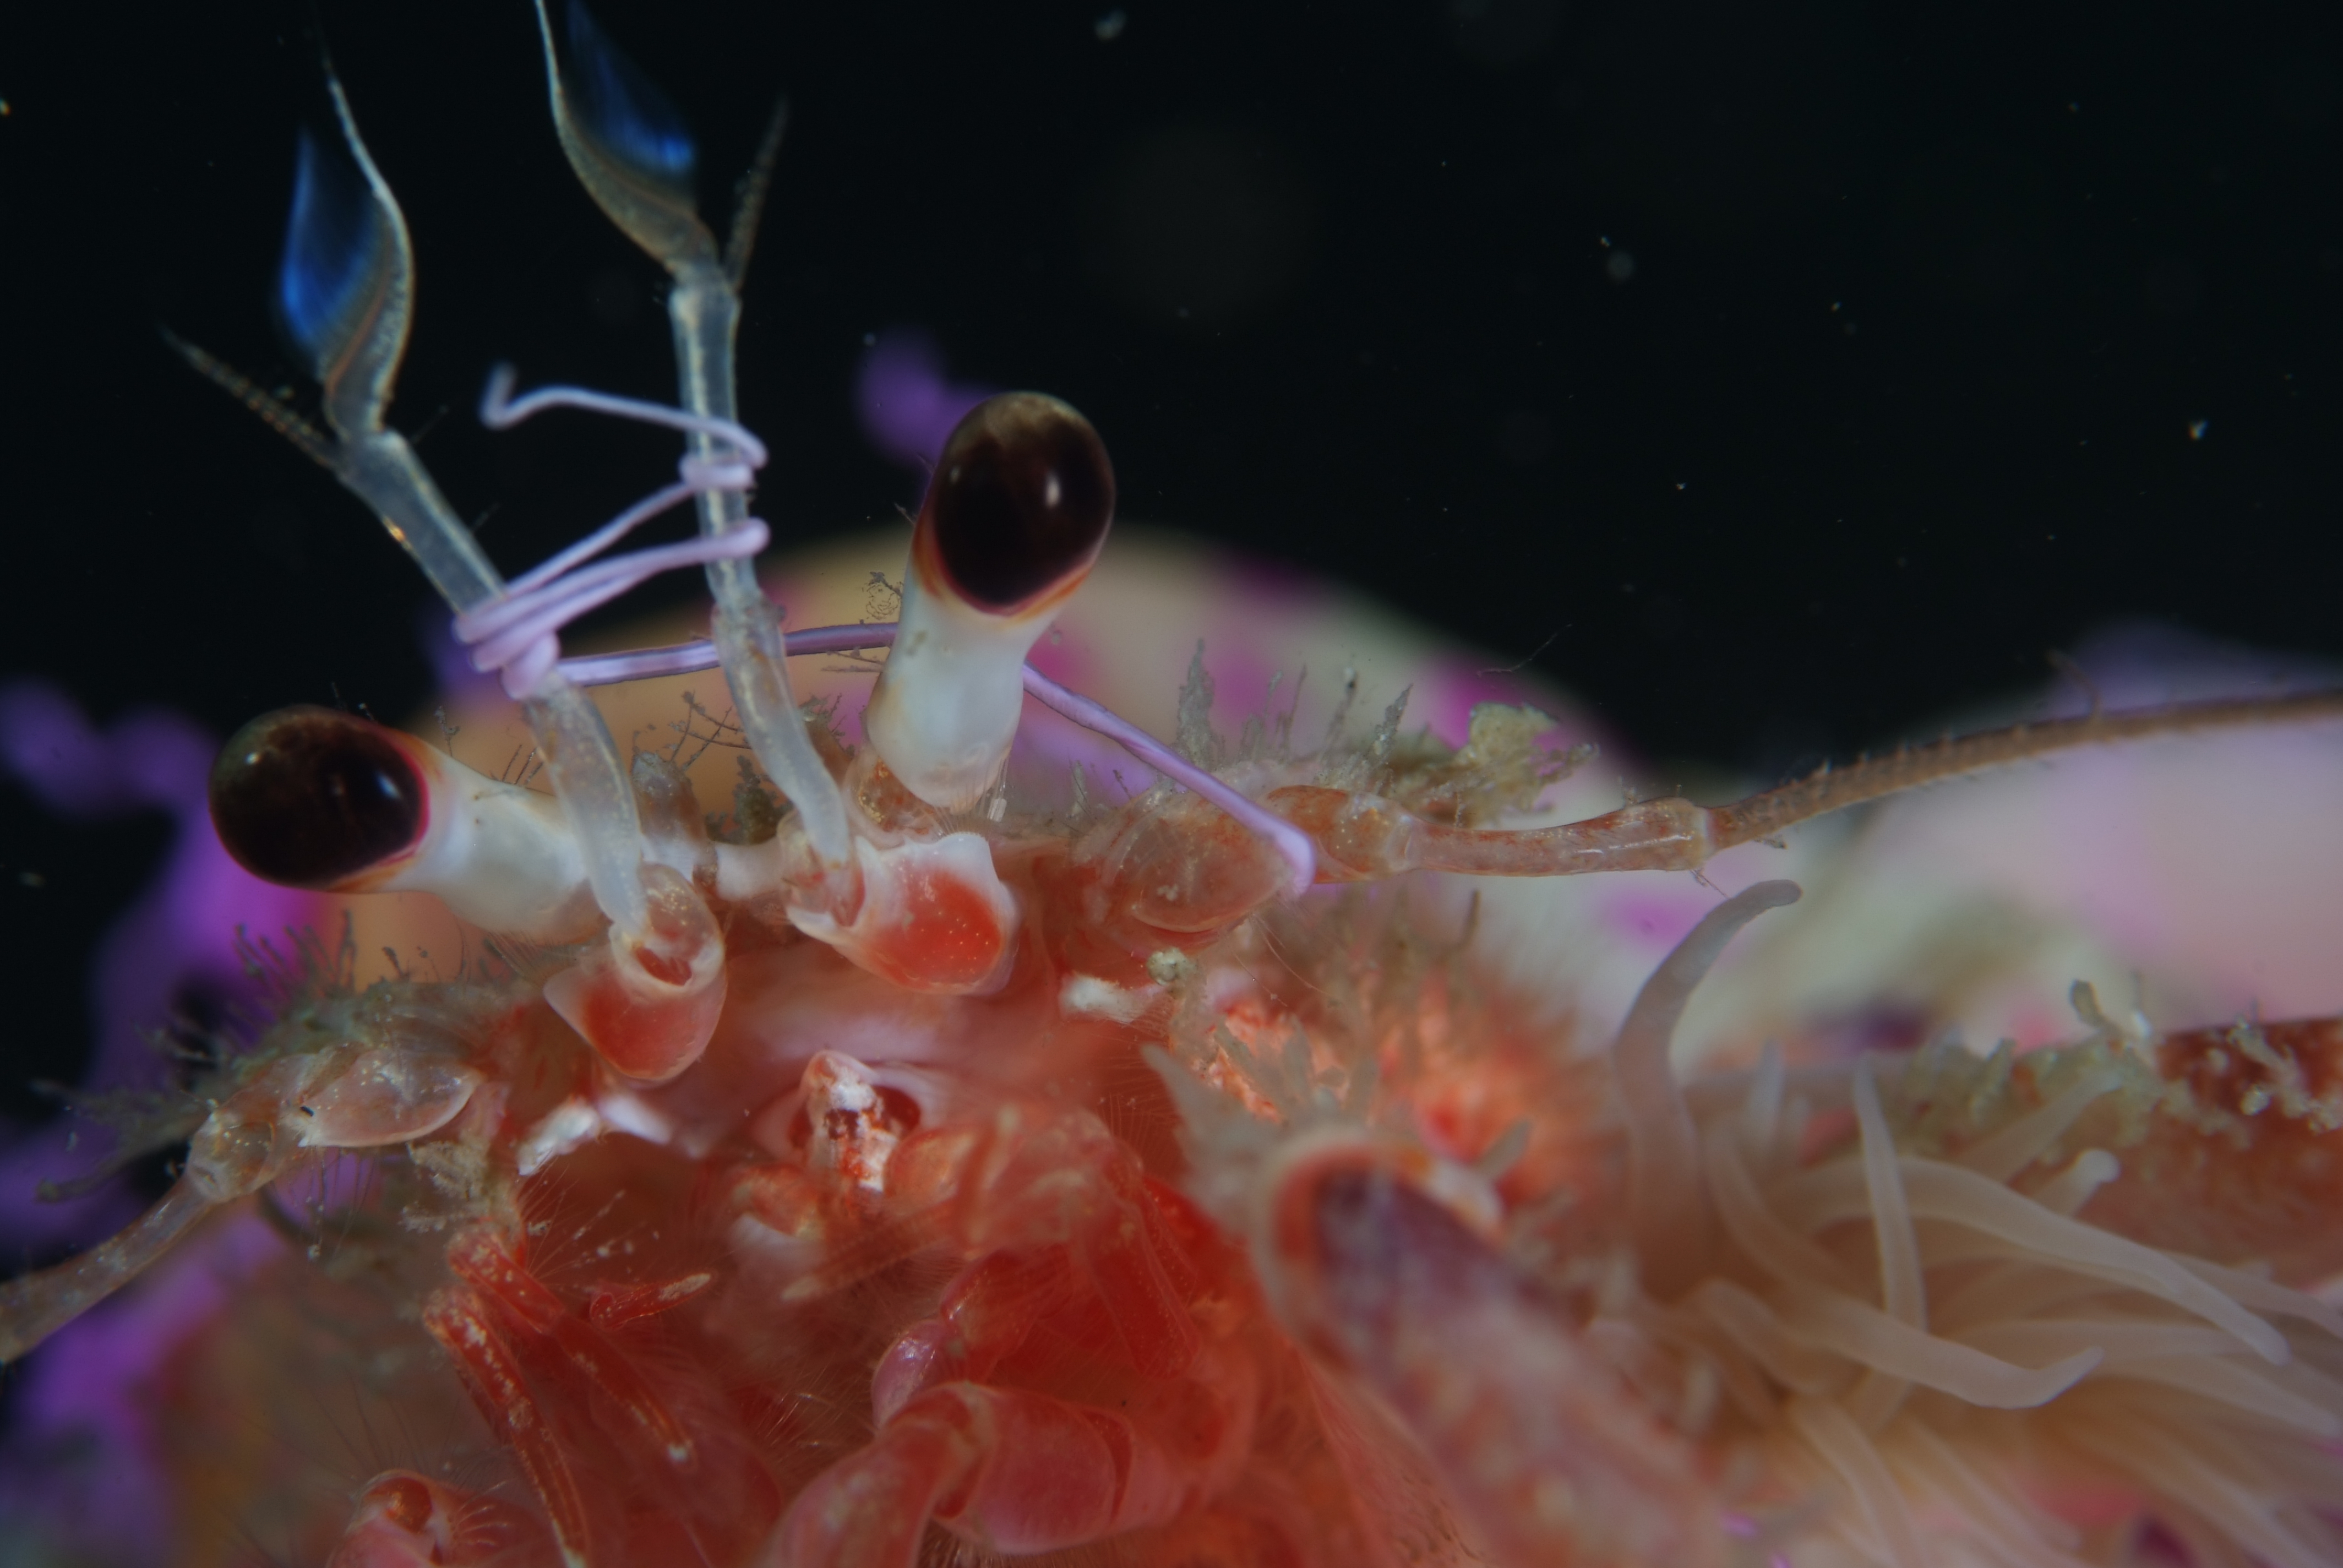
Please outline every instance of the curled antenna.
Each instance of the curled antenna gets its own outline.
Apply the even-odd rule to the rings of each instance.
[[[574,174],[611,221],[670,273],[676,284],[668,299],[684,407],[697,417],[730,423],[737,411],[733,345],[740,309],[738,289],[762,203],[765,172],[778,148],[781,121],[777,116],[749,181],[732,232],[728,259],[694,208],[690,179],[697,155],[679,116],[575,0],[568,8],[568,63],[565,67],[545,0],[536,1],[555,129]],[[707,559],[717,646],[743,732],[759,766],[797,808],[809,845],[824,867],[842,868],[850,853],[845,803],[809,738],[789,684],[775,608],[765,598],[745,555],[726,552]],[[712,538],[742,532],[749,522],[743,493],[727,487],[697,492],[702,533]],[[694,453],[709,457],[722,438],[708,427],[683,427]]]
[[[630,590],[661,571],[752,557],[766,548],[770,533],[763,520],[749,517],[739,530],[623,555],[593,567],[585,566],[639,526],[696,496],[719,490],[746,492],[769,455],[762,442],[734,421],[709,418],[651,403],[563,386],[544,387],[515,399],[513,367],[500,364],[489,377],[479,416],[490,428],[506,429],[551,407],[574,407],[713,436],[726,444],[715,452],[688,451],[679,462],[679,478],[624,511],[593,533],[508,583],[506,598],[459,614],[454,622],[458,638],[472,648],[475,668],[499,671],[508,695],[526,700],[559,668],[558,631],[577,617]]]

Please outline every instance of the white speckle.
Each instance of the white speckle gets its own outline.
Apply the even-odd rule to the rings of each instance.
[[[674,1137],[675,1128],[666,1116],[632,1093],[625,1091],[607,1091],[595,1106],[608,1127],[663,1146]]]
[[[1126,1024],[1137,1019],[1163,991],[1158,985],[1129,989],[1096,977],[1075,974],[1068,977],[1061,988],[1060,1006],[1067,1014],[1100,1017]]]
[[[2209,428],[2209,421],[2202,418],[2189,421],[2187,427],[2188,436],[2192,442],[2203,441]]]
[[[1128,23],[1127,13],[1119,6],[1099,17],[1093,24],[1094,35],[1101,42],[1111,42],[1121,35]]]
[[[533,1175],[550,1161],[595,1138],[602,1129],[603,1121],[593,1106],[580,1097],[571,1097],[552,1110],[523,1137],[516,1151],[518,1173],[524,1177]]]
[[[869,1081],[857,1077],[841,1077],[832,1081],[827,1088],[824,1097],[829,1110],[857,1115],[866,1114],[877,1108],[879,1101],[874,1087]]]

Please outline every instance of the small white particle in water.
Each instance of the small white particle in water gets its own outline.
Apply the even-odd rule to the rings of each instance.
[[[1101,42],[1110,42],[1121,35],[1127,25],[1128,18],[1124,10],[1117,8],[1099,17],[1093,25],[1094,35]]]
[[[2205,437],[2209,427],[2209,421],[2203,419],[2197,419],[2189,422],[2187,427],[2188,436],[2192,442],[2202,441]]]

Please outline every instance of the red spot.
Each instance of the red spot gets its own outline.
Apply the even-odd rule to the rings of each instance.
[[[580,1030],[612,1068],[629,1076],[654,1079],[664,1076],[669,1068],[665,1031],[644,1027],[646,1021],[615,973],[606,970],[593,975],[585,991]]]
[[[414,1535],[421,1535],[430,1523],[434,1505],[427,1484],[414,1476],[392,1474],[379,1478],[368,1487],[363,1503],[375,1505],[384,1520]]]
[[[2158,1044],[2157,1064],[2163,1078],[2187,1085],[2193,1106],[2188,1114],[2155,1114],[2142,1142],[2118,1150],[2124,1172],[2093,1197],[2081,1217],[2140,1241],[2226,1262],[2265,1261],[2283,1282],[2307,1284],[2343,1264],[2343,1020],[2327,1019],[2235,1026],[2174,1034]]]
[[[923,867],[907,868],[899,889],[900,904],[888,924],[870,934],[866,952],[887,978],[909,986],[940,989],[971,987],[982,983],[998,968],[1010,935],[1002,927],[994,905],[981,890],[944,871]]]
[[[646,946],[638,946],[635,950],[637,960],[643,970],[653,978],[671,986],[682,987],[691,978],[691,967],[689,961],[661,954]]]

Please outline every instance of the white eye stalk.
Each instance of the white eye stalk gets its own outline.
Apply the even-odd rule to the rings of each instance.
[[[569,97],[547,35],[556,122],[575,169],[607,213],[676,276],[670,298],[684,394],[679,409],[567,387],[515,397],[509,370],[492,377],[481,417],[497,428],[558,407],[667,425],[688,442],[676,480],[535,568],[507,581],[483,554],[406,442],[383,423],[411,311],[413,259],[404,221],[336,88],[344,149],[306,142],[280,287],[283,313],[323,386],[326,430],[199,350],[182,345],[190,362],[272,423],[373,507],[455,609],[458,634],[524,709],[553,789],[552,799],[484,778],[411,739],[325,710],[289,710],[250,726],[215,769],[215,814],[224,839],[255,873],[285,884],[335,890],[430,890],[474,923],[534,941],[588,945],[544,990],[550,1005],[620,1074],[656,1082],[685,1071],[707,1047],[726,999],[724,932],[703,894],[720,888],[727,902],[779,898],[790,920],[868,969],[910,989],[960,995],[996,990],[1012,970],[1021,915],[980,834],[912,834],[857,817],[811,741],[787,680],[789,644],[868,646],[901,639],[870,710],[877,760],[931,806],[969,806],[1000,777],[1029,691],[1212,799],[1277,847],[1297,892],[1309,886],[1314,859],[1305,835],[1135,730],[1022,667],[1023,656],[1090,568],[1112,518],[1112,472],[1094,430],[1065,404],[1030,392],[992,398],[955,430],[915,535],[904,628],[825,628],[786,640],[749,564],[770,535],[746,506],[767,448],[734,418],[730,336],[762,176],[751,180],[731,245],[719,254],[674,169],[638,167],[636,141]],[[581,684],[638,672],[720,664],[750,750],[795,809],[787,843],[769,849],[708,845],[688,810],[683,833],[645,831],[660,804],[632,774]],[[717,604],[712,644],[615,660],[563,661],[558,636],[568,621],[663,570],[705,566]],[[640,524],[688,502],[702,514],[698,538],[612,554]]]
[[[273,882],[334,892],[427,891],[440,898],[460,919],[541,944],[582,941],[601,925],[577,838],[555,798],[486,777],[413,738],[332,709],[305,707],[282,710],[254,720],[231,739],[213,768],[209,790],[213,818],[224,845],[245,868]]]
[[[898,637],[864,715],[864,729],[890,770],[919,798],[943,809],[967,809],[999,779],[1022,710],[1022,662],[1053,615],[990,616],[930,583],[915,551],[904,583]]]
[[[1062,402],[1036,393],[1011,393],[991,398],[966,416],[949,439],[917,522],[893,648],[865,715],[865,729],[888,767],[915,796],[943,809],[965,809],[993,785],[1006,762],[1021,712],[1025,656],[1090,570],[1111,521],[1114,479],[1102,444],[1086,420]]]

